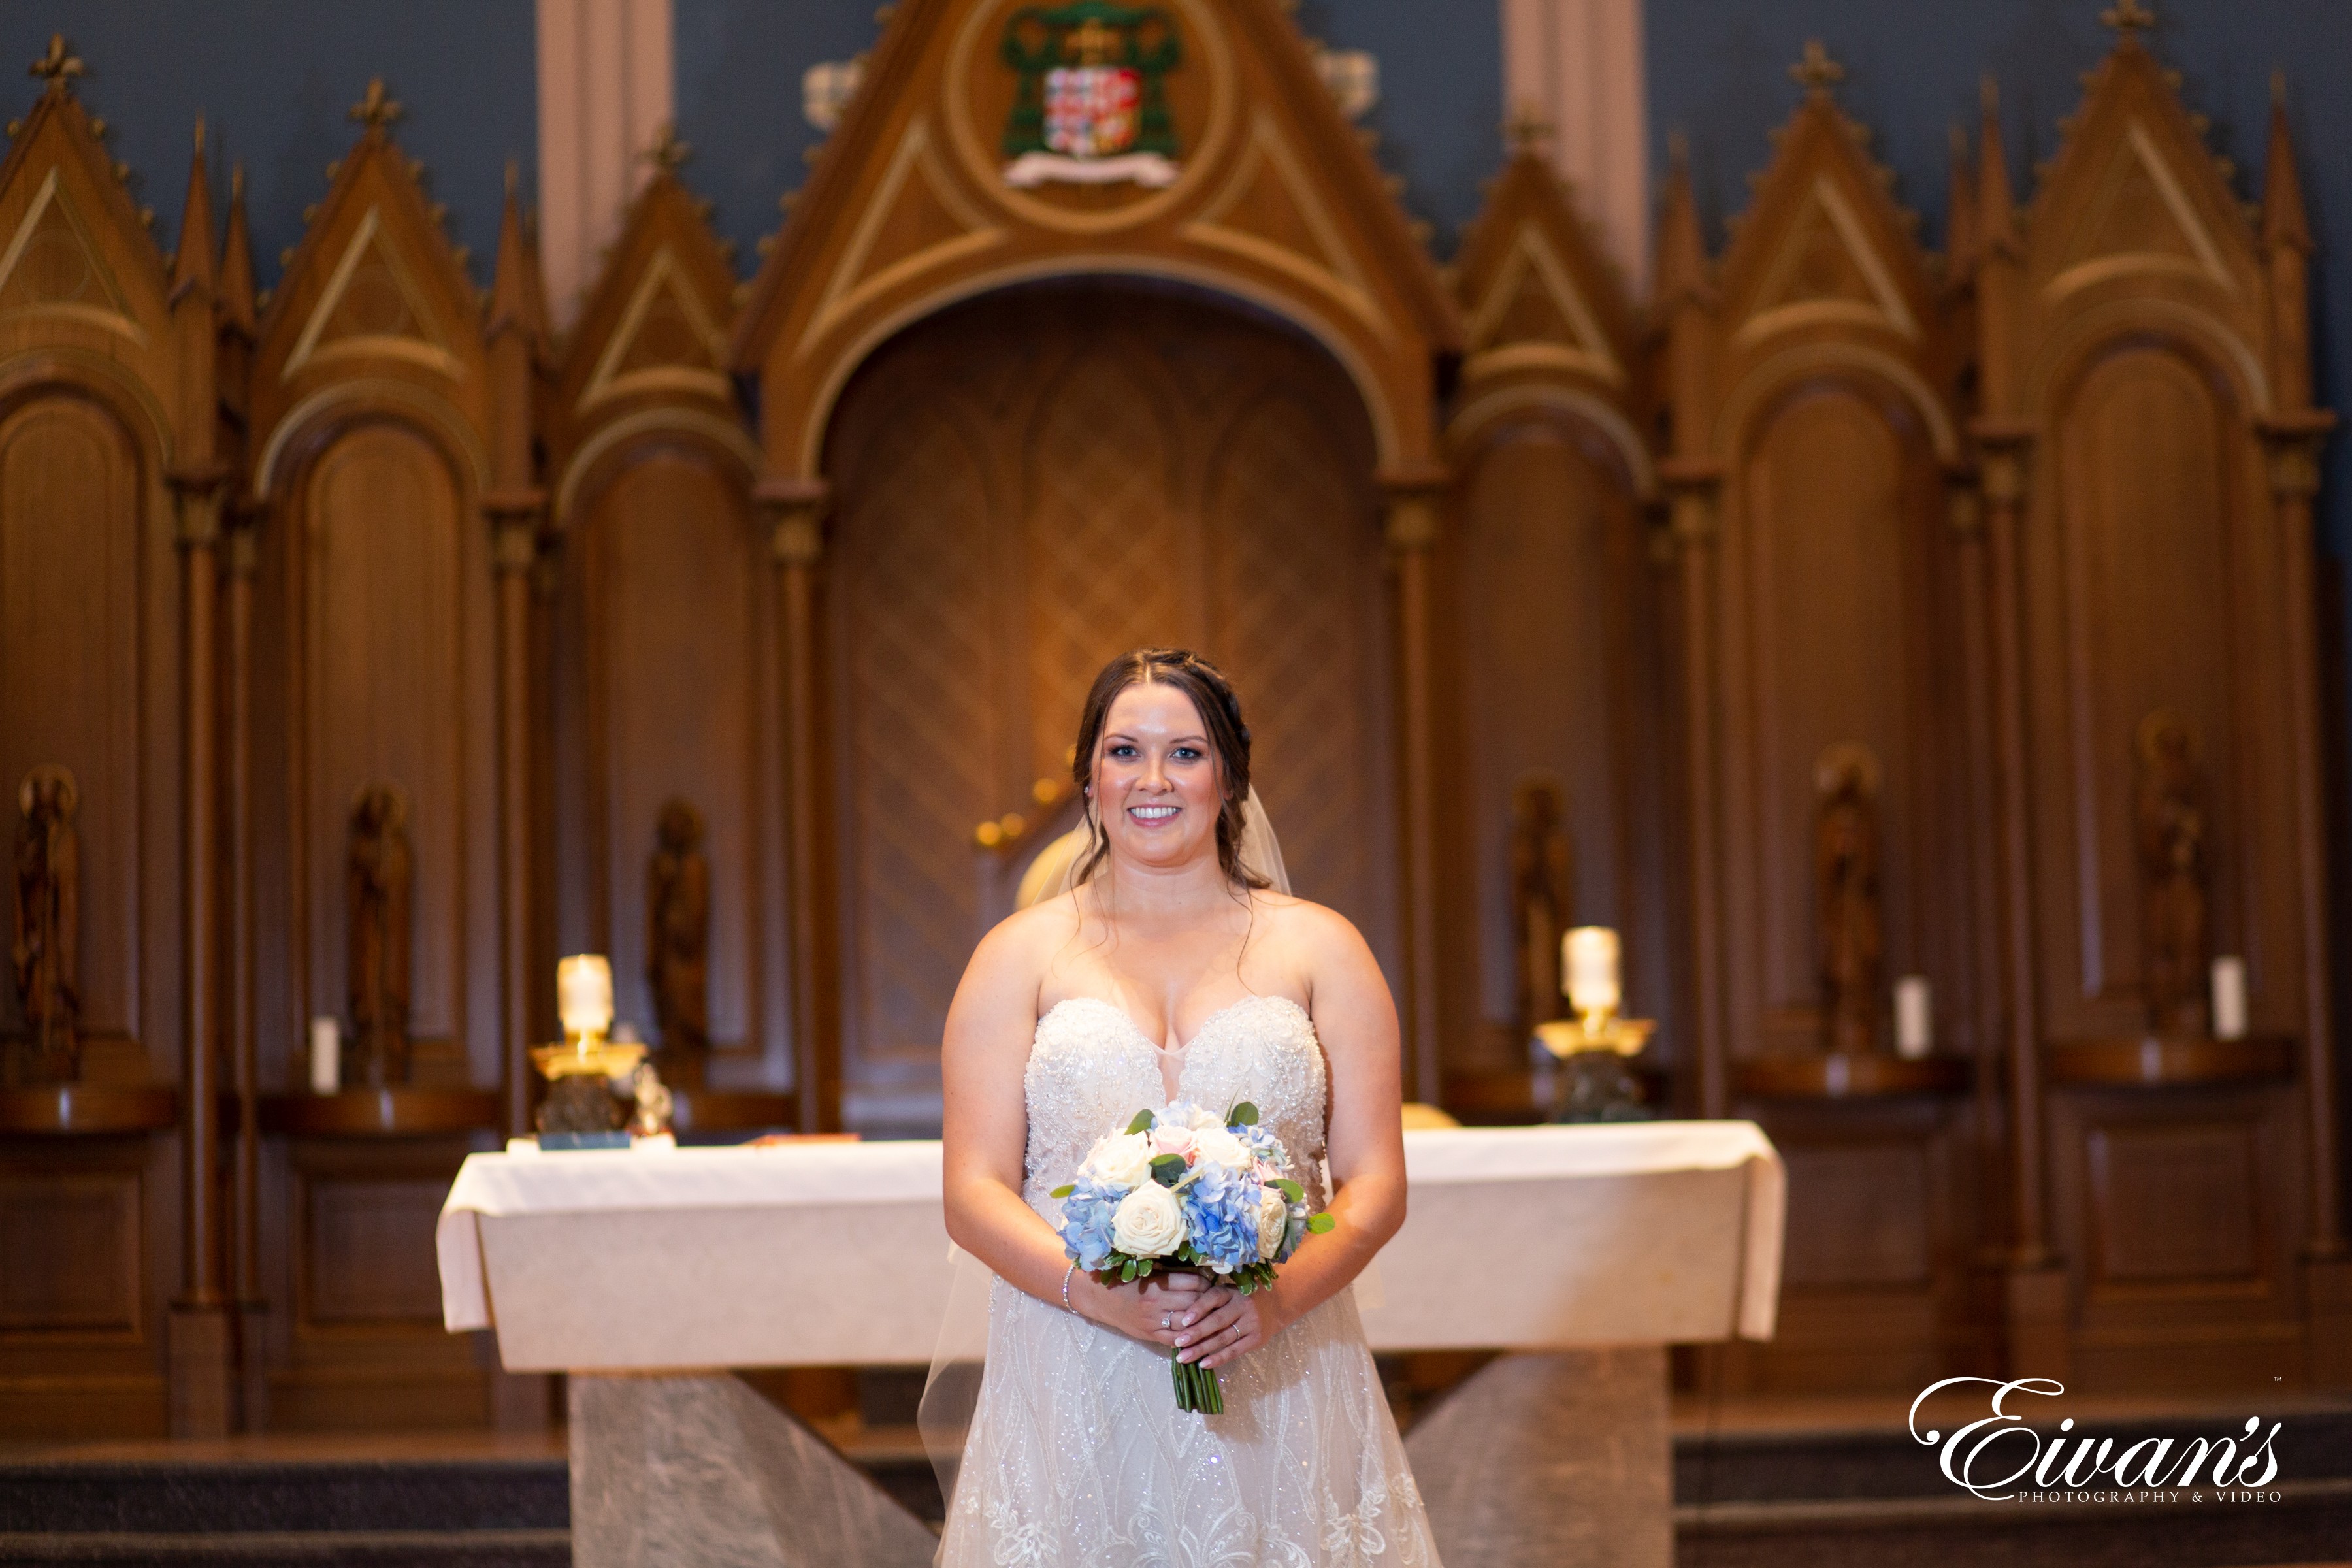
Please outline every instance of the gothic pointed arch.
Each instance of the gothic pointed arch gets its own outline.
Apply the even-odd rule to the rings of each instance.
[[[755,282],[732,339],[731,368],[762,378],[761,441],[777,473],[813,476],[832,404],[855,366],[898,328],[963,297],[1057,274],[1122,274],[1181,280],[1239,297],[1309,331],[1346,368],[1371,415],[1382,466],[1404,469],[1429,459],[1434,438],[1433,366],[1459,339],[1456,313],[1376,167],[1315,73],[1297,28],[1275,0],[1178,0],[1141,6],[1087,0],[1045,8],[1009,0],[910,0],[896,8],[861,87]]]

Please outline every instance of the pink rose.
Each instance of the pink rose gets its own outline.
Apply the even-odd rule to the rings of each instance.
[[[1197,1141],[1194,1131],[1188,1129],[1162,1125],[1153,1130],[1151,1136],[1155,1151],[1161,1155],[1171,1154],[1191,1159]]]

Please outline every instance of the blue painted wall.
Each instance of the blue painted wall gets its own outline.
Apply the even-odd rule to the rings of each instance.
[[[803,117],[801,79],[808,66],[870,50],[878,34],[873,0],[674,0],[677,117],[681,135],[697,149],[686,178],[714,203],[719,233],[737,242],[739,268],[752,269],[757,240],[781,226],[777,198],[806,177],[805,154],[822,140]],[[1306,0],[1296,15],[1301,29],[1337,48],[1368,49],[1380,59],[1383,99],[1364,121],[1381,133],[1379,161],[1407,182],[1403,201],[1410,212],[1434,224],[1433,245],[1450,254],[1457,226],[1475,215],[1479,181],[1492,174],[1502,159],[1499,5],[1488,0]]]
[[[201,112],[208,122],[215,200],[225,212],[230,163],[244,162],[257,270],[264,287],[277,281],[278,253],[300,237],[303,208],[326,194],[325,165],[349,149],[356,131],[344,115],[377,74],[407,110],[395,130],[398,142],[426,164],[429,194],[447,205],[452,237],[471,248],[475,279],[487,282],[495,250],[505,161],[519,158],[530,180],[536,152],[535,30],[531,0],[47,0],[10,5],[0,21],[0,104],[11,119],[28,110],[40,87],[20,72],[61,31],[89,69],[77,91],[113,128],[108,141],[116,159],[131,166],[133,196],[157,210],[156,237],[168,249],[175,244],[188,172],[193,121]]]

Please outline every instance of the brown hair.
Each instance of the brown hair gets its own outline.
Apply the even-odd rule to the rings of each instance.
[[[1222,797],[1215,827],[1218,862],[1229,879],[1240,888],[1256,889],[1270,886],[1268,879],[1244,865],[1240,858],[1244,802],[1250,786],[1251,736],[1230,682],[1213,662],[1188,650],[1141,647],[1114,659],[1097,676],[1084,705],[1072,760],[1073,778],[1083,789],[1091,784],[1096,753],[1112,701],[1126,689],[1140,684],[1166,683],[1185,693],[1200,714],[1218,773]],[[1108,855],[1108,840],[1097,807],[1093,840],[1070,879],[1073,888],[1089,878]]]

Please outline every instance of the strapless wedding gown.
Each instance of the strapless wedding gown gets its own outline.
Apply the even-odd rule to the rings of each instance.
[[[1256,1350],[1221,1369],[1226,1410],[1210,1417],[1176,1409],[1167,1354],[997,1281],[993,1284],[986,1363],[938,1560],[942,1568],[1433,1568],[1439,1563],[1396,1427],[1369,1352],[1352,1289],[1343,1289]],[[1028,1125],[1024,1197],[1051,1223],[1059,1217],[1050,1189],[1070,1179],[1094,1142],[1145,1108],[1167,1104],[1160,1049],[1118,1007],[1097,999],[1067,999],[1040,1018],[1024,1075]],[[1307,1013],[1285,997],[1251,996],[1211,1016],[1181,1053],[1180,1097],[1221,1112],[1246,1099],[1284,1142],[1317,1210],[1327,1202],[1319,1168],[1326,1140],[1326,1066]]]

